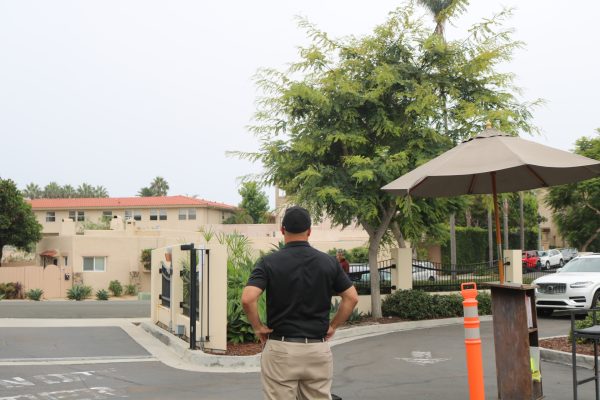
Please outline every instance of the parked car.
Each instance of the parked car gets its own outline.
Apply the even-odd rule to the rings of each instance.
[[[368,264],[356,264],[350,263],[349,276],[359,294],[370,294],[371,285],[371,280],[369,268]],[[390,293],[391,292],[391,273],[390,269],[379,270],[381,294]]]
[[[558,250],[562,253],[565,263],[578,256],[578,250],[574,248],[564,248]]]
[[[570,261],[569,263],[555,273],[546,275],[533,281],[532,284],[537,285],[536,294],[536,306],[540,314],[550,315],[554,309],[581,309],[586,310],[594,307],[598,307],[598,303],[600,295],[600,254],[596,253],[591,255],[579,256]]]
[[[438,275],[438,271],[435,267],[434,264],[428,261],[413,261],[412,267],[412,271],[413,281],[422,281],[426,280],[431,281],[435,281]]]
[[[538,255],[538,251],[534,250],[528,250],[522,252],[522,262],[523,272],[527,272],[535,270],[541,270],[541,263],[540,258]]]
[[[556,249],[552,249],[547,251],[539,251],[538,254],[540,259],[541,267],[548,270],[552,267],[561,267],[565,264],[564,259],[562,253]]]

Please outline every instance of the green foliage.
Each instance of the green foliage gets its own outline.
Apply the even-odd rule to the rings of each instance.
[[[468,228],[466,227],[456,227],[457,264],[460,265],[480,263],[484,262],[488,260],[488,233],[487,229],[475,227]],[[525,242],[527,249],[537,249],[537,230],[526,230],[525,235]],[[518,249],[520,246],[520,236],[518,230],[514,230],[509,233],[509,248]],[[442,244],[442,264],[450,264],[450,243],[448,241]],[[492,238],[493,242],[494,258],[497,259],[497,250],[494,231]]]
[[[138,196],[143,197],[150,197],[167,196],[169,188],[169,183],[163,178],[157,175],[148,187],[142,187],[138,193]]]
[[[0,179],[0,266],[1,264],[3,246],[7,245],[11,245],[21,249],[28,250],[37,242],[42,238],[42,227],[38,222],[30,206],[23,198],[16,185],[11,179]]]
[[[26,298],[31,299],[29,300],[39,301],[41,298],[43,294],[43,290],[41,289],[31,289],[25,293]]]
[[[62,186],[55,182],[51,182],[42,189],[36,184],[32,182],[22,191],[24,197],[31,199],[46,198],[102,198],[109,197],[107,190],[102,186],[95,186],[85,183],[79,185],[77,189],[70,185],[66,185]]]
[[[240,209],[232,215],[231,215],[226,219],[223,222],[223,224],[250,224],[254,223],[254,221],[252,217],[246,210],[242,209]]]
[[[560,233],[572,246],[577,247],[581,251],[587,251],[600,252],[600,177],[577,183],[554,187],[549,190],[546,201],[554,212],[554,219]],[[582,137],[576,141],[576,153],[593,159],[600,160],[600,129],[597,129],[597,136],[592,138]]]
[[[67,295],[68,299],[73,300],[80,301],[90,297],[92,292],[92,287],[84,285],[74,285],[74,286],[69,289],[68,288]]]
[[[5,297],[6,296],[2,293],[0,293],[0,300],[3,300]]]
[[[250,243],[244,236],[235,234],[225,236],[220,238],[227,244],[228,256],[227,266],[228,278],[228,284],[227,297],[228,301],[227,312],[228,327],[227,328],[227,335],[228,341],[235,343],[251,342],[256,340],[251,326],[243,310],[241,303],[241,298],[242,292],[254,267],[255,261],[251,256],[251,250]],[[266,301],[264,293],[259,299],[258,304],[259,317],[266,324]]]
[[[426,292],[417,290],[400,290],[387,297],[382,304],[383,316],[396,316],[408,320],[421,320],[426,319],[460,317],[463,316],[462,296],[458,294],[438,295],[432,295]],[[479,315],[487,315],[491,314],[491,296],[485,292],[481,292],[477,295]]]
[[[18,299],[22,298],[22,287],[21,283],[17,282],[8,282],[4,283],[0,283],[0,294],[2,294],[5,299]]]
[[[85,230],[109,230],[110,228],[110,220],[105,218],[100,218],[97,223],[89,220],[87,220],[82,223],[82,229]]]
[[[144,248],[141,252],[140,261],[146,270],[150,270],[151,268],[151,253],[153,249],[149,248],[145,249]]]
[[[584,319],[575,321],[575,329],[582,329],[589,328],[594,326],[593,312],[589,312]],[[589,343],[593,343],[593,340],[584,338],[578,338],[577,343],[580,344]],[[572,341],[572,332],[570,328],[569,329],[568,340],[570,344]],[[597,314],[596,324],[600,323],[600,314]]]
[[[510,60],[514,49],[520,46],[501,25],[506,12],[473,27],[466,38],[458,38],[447,43],[426,29],[421,19],[417,17],[412,3],[407,3],[392,12],[387,20],[367,36],[333,39],[306,21],[299,22],[313,42],[300,50],[300,60],[282,72],[267,68],[258,74],[257,83],[263,94],[251,129],[262,145],[256,153],[236,153],[242,157],[262,163],[265,171],[261,183],[281,187],[292,201],[307,207],[313,216],[326,215],[335,223],[344,227],[358,223],[369,235],[370,259],[374,262],[382,240],[388,234],[391,222],[397,224],[403,237],[418,242],[425,235],[438,237],[455,200],[398,198],[380,190],[383,186],[448,149],[460,140],[482,131],[487,120],[492,120],[499,129],[512,134],[534,131],[529,124],[532,105],[518,102],[512,74],[496,72],[497,64]],[[378,290],[377,281],[372,279],[374,290]],[[453,6],[447,12],[459,10]]]
[[[346,260],[350,263],[368,263],[368,248],[363,246],[359,246],[361,247],[356,247],[349,250],[344,249],[340,249],[334,248],[327,251],[328,255],[336,256],[338,250],[342,251]]]
[[[242,209],[249,215],[252,220],[252,223],[256,224],[265,223],[267,219],[266,217],[268,209],[268,198],[260,189],[258,183],[253,181],[247,181],[249,182],[244,182],[238,192],[242,196],[242,200],[239,206]]]
[[[118,297],[122,296],[123,291],[123,287],[119,280],[111,280],[109,284],[109,291],[112,292],[113,296]]]
[[[130,295],[134,296],[137,295],[138,291],[138,288],[136,284],[126,284],[124,290],[126,295]]]
[[[359,311],[358,308],[355,308],[350,315],[347,320],[347,323],[352,324],[354,324],[360,322],[365,316],[365,314]],[[337,312],[338,312],[340,304],[341,304],[339,300],[335,299],[334,303],[331,306],[329,314],[329,318],[331,321]]]
[[[104,301],[108,300],[109,296],[109,294],[107,290],[103,289],[96,291],[96,299],[99,300]]]

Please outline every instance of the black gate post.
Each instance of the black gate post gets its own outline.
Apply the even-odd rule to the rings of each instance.
[[[197,301],[196,297],[197,283],[196,274],[197,276],[197,265],[196,251],[193,243],[185,245],[181,245],[181,250],[190,250],[190,307],[189,311],[190,325],[190,349],[195,350],[196,346],[196,321]]]

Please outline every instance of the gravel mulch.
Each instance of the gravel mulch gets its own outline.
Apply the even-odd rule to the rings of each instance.
[[[262,345],[259,343],[250,343],[234,344],[228,341],[227,346],[227,352],[219,355],[236,356],[246,356],[258,354],[262,351]],[[367,317],[361,319],[360,322],[352,323],[347,323],[340,327],[340,330],[360,326],[394,323],[404,321],[397,317],[391,317],[377,318]]]
[[[561,351],[569,353],[572,351],[571,344],[566,336],[565,337],[561,337],[546,339],[542,339],[539,341],[540,347],[542,347],[553,350]],[[578,343],[576,347],[578,354],[589,355],[593,356],[594,354],[593,344],[580,344]]]

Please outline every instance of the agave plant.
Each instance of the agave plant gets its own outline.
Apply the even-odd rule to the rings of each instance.
[[[81,301],[89,297],[90,297],[91,293],[92,293],[92,289],[90,286],[80,285],[74,285],[72,288],[68,289],[67,293],[67,297],[71,300]]]

